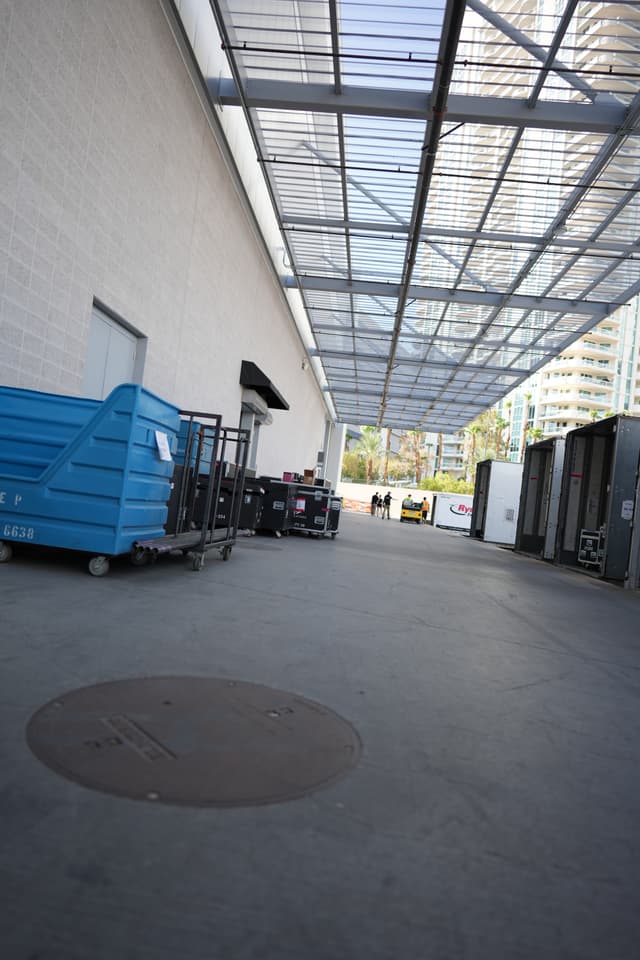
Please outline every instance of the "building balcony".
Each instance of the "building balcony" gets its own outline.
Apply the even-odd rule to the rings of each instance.
[[[599,355],[587,356],[585,352],[585,355],[566,357],[562,357],[550,362],[568,372],[575,372],[576,376],[583,372],[588,372],[609,371],[613,372],[615,356],[603,353]]]
[[[614,352],[610,343],[600,342],[593,340],[583,341],[580,345],[580,352],[588,357],[598,358],[611,357]]]
[[[551,390],[542,395],[539,402],[540,408],[550,404],[589,404],[593,406],[597,406],[612,402],[613,390],[612,386],[605,387],[604,385],[594,384],[592,390],[588,391],[581,387],[573,387],[573,389]]]
[[[605,403],[595,404],[589,404],[587,410],[580,410],[577,406],[573,405],[565,408],[557,407],[549,407],[545,409],[541,409],[538,415],[538,419],[542,422],[553,421],[566,421],[575,420],[581,423],[587,423],[592,421],[591,413],[594,411],[603,414],[607,409],[608,405]],[[584,407],[588,406],[585,402]]]

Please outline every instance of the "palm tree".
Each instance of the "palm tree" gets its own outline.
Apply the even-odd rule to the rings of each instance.
[[[369,426],[364,426],[362,430],[361,436],[353,451],[366,458],[367,468],[366,473],[367,483],[373,482],[374,463],[377,468],[380,460],[382,447],[382,440],[380,432],[376,428]]]
[[[466,470],[466,474],[467,478],[471,478],[475,471],[476,461],[476,448],[478,435],[481,433],[482,429],[481,425],[476,422],[472,422],[465,430],[466,435],[471,437],[471,449],[467,459]]]
[[[495,423],[495,434],[496,456],[499,460],[502,452],[503,442],[503,432],[509,425],[509,421],[497,416]],[[506,459],[506,452],[505,457]]]
[[[442,462],[443,458],[443,434],[438,432],[437,443],[437,451],[436,455],[437,465],[437,471],[441,473],[443,472]]]
[[[523,428],[520,449],[519,458],[519,462],[524,462],[524,455],[527,444],[527,440],[530,427],[525,424]]]
[[[391,428],[387,426],[386,431],[385,454],[384,462],[383,475],[383,483],[388,486],[389,458],[390,454],[391,434]]]
[[[415,482],[418,486],[422,479],[422,475],[426,454],[424,444],[425,437],[423,432],[415,430],[408,430],[402,432],[400,444],[401,451],[407,458],[410,462],[415,474]]]
[[[504,405],[508,422],[508,426],[507,435],[505,441],[505,459],[509,459],[509,452],[511,440],[512,426],[512,400],[507,400]]]
[[[523,435],[520,453],[520,462],[524,461],[525,450],[529,440],[532,442],[536,442],[544,437],[544,432],[540,427],[527,426],[523,432]]]

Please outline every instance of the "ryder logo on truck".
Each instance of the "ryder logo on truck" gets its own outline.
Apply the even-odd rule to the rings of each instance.
[[[449,507],[451,513],[458,516],[466,516],[472,514],[472,506],[466,504],[460,503],[462,504],[451,504]]]

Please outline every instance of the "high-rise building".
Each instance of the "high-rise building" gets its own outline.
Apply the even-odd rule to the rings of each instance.
[[[510,421],[509,459],[520,460],[523,444],[524,430],[541,429],[544,436],[564,435],[569,431],[610,414],[624,412],[640,416],[640,298],[635,298],[569,347],[506,397],[498,406],[499,414]]]

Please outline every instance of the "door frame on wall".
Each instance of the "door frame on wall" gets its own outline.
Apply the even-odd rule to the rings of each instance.
[[[97,399],[104,399],[119,382],[142,383],[148,341],[146,336],[100,300],[94,297],[90,316],[83,386],[83,393],[87,396],[93,396]],[[112,360],[116,366],[115,380],[113,371],[109,371],[110,353],[114,347],[119,348],[128,343],[132,346],[133,354],[130,363],[120,364],[123,374],[117,372],[118,360],[113,353]]]

